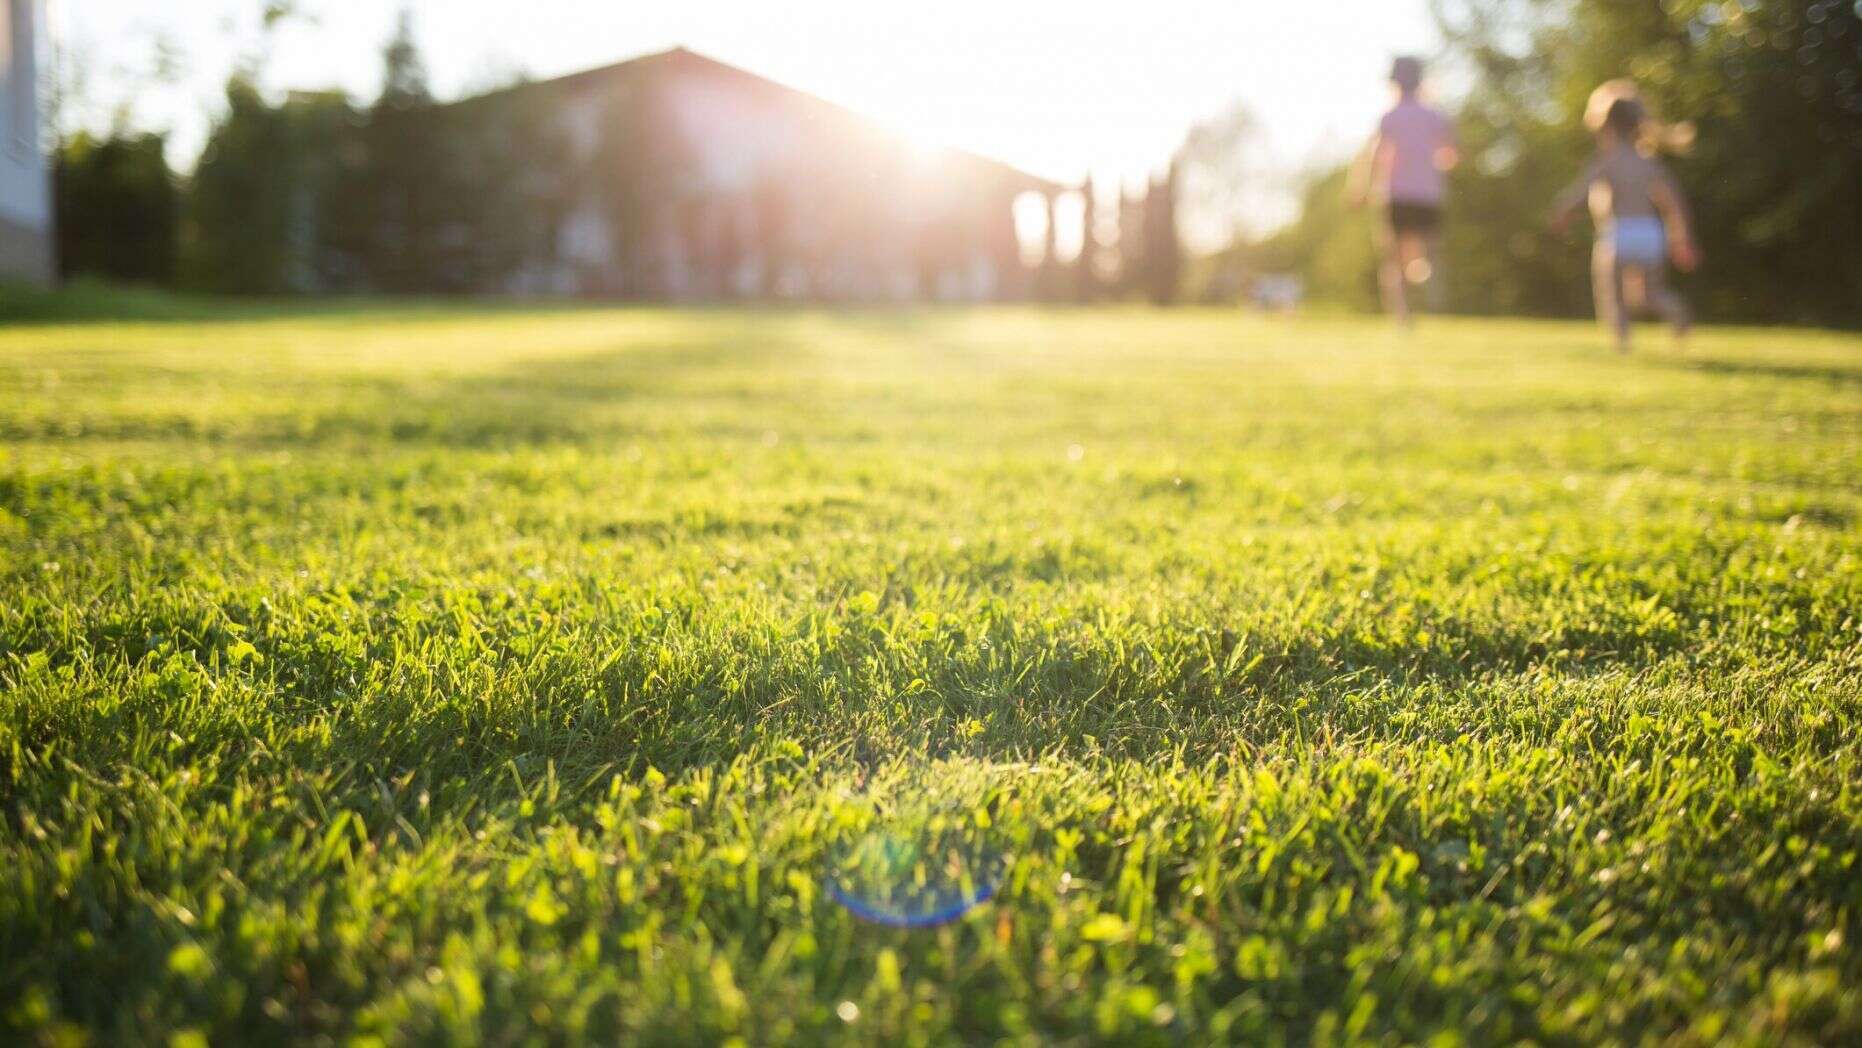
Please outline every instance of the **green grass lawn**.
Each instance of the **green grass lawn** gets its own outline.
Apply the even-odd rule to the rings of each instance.
[[[411,308],[208,311],[0,329],[0,1039],[26,1043],[744,1041],[1502,1041],[1855,1042],[1862,1018],[1862,338],[1801,332],[1707,331],[1684,353],[1655,338],[1621,359],[1590,326],[1442,320],[1407,340],[1374,323],[1122,310],[848,314]],[[871,918],[918,918],[975,904],[945,925],[902,929]]]

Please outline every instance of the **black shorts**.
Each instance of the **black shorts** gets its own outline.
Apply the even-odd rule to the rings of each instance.
[[[1388,206],[1388,216],[1391,229],[1398,234],[1412,234],[1427,235],[1435,233],[1441,227],[1442,213],[1441,208],[1433,205],[1398,202],[1391,202]]]

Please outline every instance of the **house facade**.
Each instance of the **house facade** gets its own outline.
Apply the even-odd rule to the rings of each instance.
[[[500,283],[507,293],[633,297],[659,300],[976,301],[1025,298],[1036,291],[1035,273],[1024,265],[1013,214],[1017,198],[1032,192],[1050,200],[1067,189],[994,161],[955,150],[922,148],[841,107],[686,50],[678,49],[555,80],[529,84],[446,107],[455,115],[484,107],[554,131],[546,162],[561,205],[537,224],[543,233]]]
[[[0,280],[49,285],[54,276],[53,215],[48,165],[42,148],[37,89],[44,20],[43,0],[0,0]]]

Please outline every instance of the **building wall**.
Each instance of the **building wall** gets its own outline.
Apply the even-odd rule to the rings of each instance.
[[[39,29],[44,23],[41,0],[0,0],[0,278],[47,284],[53,279],[52,209],[48,166],[41,149],[37,93]]]
[[[577,84],[553,98],[554,116],[580,174],[580,195],[557,222],[549,256],[535,259],[504,283],[506,292],[625,296],[672,300],[971,301],[1017,296],[1022,292],[1011,207],[1018,189],[950,160],[934,165],[864,123],[728,68],[694,60],[653,69],[650,83],[635,78]],[[619,177],[649,178],[653,198],[642,227],[623,234],[614,229],[605,196]],[[632,151],[626,174],[603,168]],[[614,138],[648,129],[649,142]]]

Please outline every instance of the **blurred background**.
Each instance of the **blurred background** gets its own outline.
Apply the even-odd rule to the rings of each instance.
[[[924,8],[804,0],[781,7],[711,0],[671,6],[465,0],[369,6],[325,0],[0,0],[6,12],[0,166],[0,260],[14,279],[92,281],[241,295],[428,294],[709,302],[1136,301],[1375,309],[1372,215],[1344,207],[1343,174],[1390,99],[1384,79],[1395,53],[1429,58],[1431,99],[1455,115],[1465,159],[1454,175],[1443,263],[1448,308],[1463,313],[1574,316],[1589,313],[1587,238],[1548,232],[1548,203],[1589,156],[1582,104],[1600,81],[1632,76],[1661,115],[1697,125],[1697,144],[1672,164],[1693,200],[1708,265],[1685,282],[1706,317],[1720,322],[1862,325],[1862,0],[1403,0],[1373,5],[1221,4],[1166,0],[1120,8],[1036,0],[1010,5],[963,0]]]

